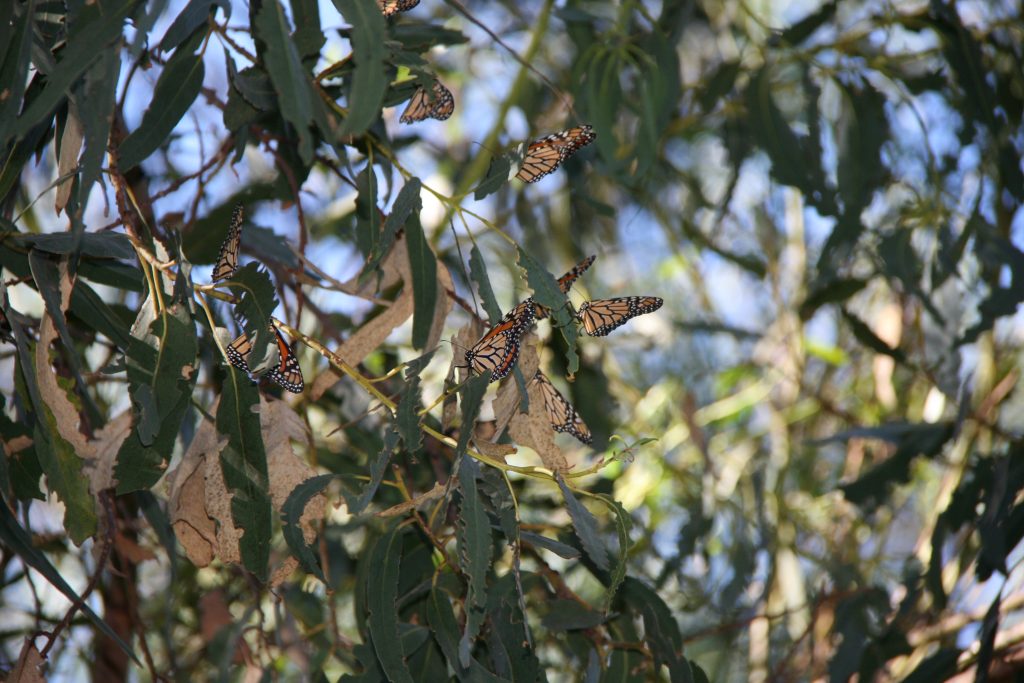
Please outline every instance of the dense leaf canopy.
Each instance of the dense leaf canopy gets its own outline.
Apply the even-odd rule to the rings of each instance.
[[[1021,389],[1024,283],[1024,24],[1019,3],[834,1],[821,3],[388,0],[96,0],[19,0],[0,22],[0,261],[2,267],[0,521],[0,673],[70,680],[714,680],[1009,680],[1024,668],[1024,399]]]

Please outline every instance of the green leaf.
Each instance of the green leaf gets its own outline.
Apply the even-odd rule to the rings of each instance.
[[[414,309],[412,335],[412,346],[416,349],[423,349],[428,343],[438,299],[438,286],[436,258],[424,234],[418,214],[414,214],[407,223],[406,234],[414,300]]]
[[[578,549],[569,545],[554,540],[533,532],[525,531],[520,531],[520,537],[522,541],[536,547],[545,549],[565,559],[573,560],[578,559],[581,555]]]
[[[292,37],[297,50],[304,63],[309,68],[315,67],[320,51],[326,40],[320,24],[318,0],[292,0],[290,4],[292,9],[296,29]]]
[[[425,52],[436,47],[446,45],[457,45],[467,43],[469,39],[466,35],[459,31],[448,27],[420,22],[402,22],[390,26],[390,37],[401,45],[405,50],[415,52]]]
[[[152,487],[164,473],[172,455],[184,416],[190,404],[198,372],[198,344],[194,323],[187,309],[180,304],[173,305],[149,324],[150,317],[144,313],[151,309],[148,299],[140,314],[138,336],[133,336],[126,353],[129,392],[133,405],[133,429],[121,446],[115,468],[119,494]]]
[[[652,652],[656,665],[667,665],[672,682],[693,683],[692,673],[688,663],[682,658],[683,642],[678,625],[670,610],[658,593],[637,579],[628,578],[624,581],[621,593],[623,601],[634,611],[642,616],[644,627],[644,640]]]
[[[361,279],[365,279],[371,274],[376,272],[381,261],[390,250],[399,231],[404,228],[409,218],[414,214],[418,214],[422,206],[420,195],[421,183],[418,178],[412,177],[401,189],[390,214],[386,218],[382,231],[375,241],[361,275]]]
[[[616,593],[625,577],[627,571],[630,545],[629,540],[629,534],[632,524],[630,516],[619,503],[605,496],[602,496],[616,514],[616,528],[618,533],[619,551],[619,556],[614,569],[611,573],[605,597],[604,608],[605,614],[610,610]]]
[[[131,342],[131,334],[124,320],[87,284],[79,280],[72,292],[69,310],[93,329],[109,338],[120,350],[126,350]]]
[[[459,658],[458,649],[459,636],[457,623],[448,594],[436,587],[427,599],[427,619],[435,639],[459,681],[483,681],[495,683],[506,680],[495,675],[482,666],[476,658],[472,659],[468,668],[463,666]]]
[[[525,270],[528,284],[533,291],[533,297],[537,303],[550,309],[553,325],[560,330],[566,343],[566,353],[567,369],[570,374],[575,374],[579,368],[579,358],[576,352],[578,329],[574,317],[571,313],[566,296],[560,289],[556,279],[534,258],[518,246],[518,265]]]
[[[121,639],[115,631],[84,602],[42,552],[36,548],[30,536],[20,525],[5,501],[0,500],[0,539],[4,548],[16,554],[19,559],[38,572],[83,612],[102,634],[109,638],[140,667],[144,666],[135,656],[131,647]]]
[[[565,501],[567,510],[573,523],[576,534],[588,556],[600,570],[607,571],[610,566],[610,561],[607,548],[601,537],[597,521],[593,514],[577,500],[562,478],[558,475],[557,480]]]
[[[236,272],[230,280],[233,290],[241,289],[240,301],[235,308],[235,313],[243,322],[243,331],[249,338],[252,348],[249,359],[249,366],[255,375],[269,368],[269,364],[277,347],[273,342],[276,338],[275,332],[270,329],[270,318],[278,303],[274,286],[267,272],[261,269],[258,263],[250,262]]]
[[[400,435],[398,430],[394,425],[390,425],[384,435],[384,443],[381,450],[370,466],[370,479],[366,484],[358,497],[352,496],[343,492],[350,514],[358,514],[364,511],[372,499],[380,485],[392,454],[399,441]]]
[[[351,39],[353,50],[352,58],[355,64],[355,72],[348,98],[348,112],[338,136],[360,135],[378,118],[389,80],[386,76],[384,61],[388,55],[383,37],[387,35],[387,27],[382,13],[374,0],[334,0],[334,4],[352,27]]]
[[[225,15],[225,20],[230,19],[231,13],[230,0],[191,0],[178,15],[167,30],[159,45],[160,51],[166,53],[176,48],[198,29],[208,23],[211,12],[215,7],[219,7]]]
[[[378,184],[374,167],[368,163],[356,178],[357,197],[355,210],[356,220],[356,242],[361,252],[369,258],[381,237],[381,213],[377,205]]]
[[[30,62],[30,50],[32,34],[30,23],[35,11],[35,0],[30,0],[24,3],[13,4],[13,31],[7,38],[6,47],[0,57],[0,82],[8,89],[4,97],[0,99],[0,149],[6,149],[8,140],[8,131],[15,120],[25,92]]]
[[[644,660],[641,654],[633,651],[613,648],[608,667],[601,678],[601,683],[641,683],[646,680],[641,672],[643,668]]]
[[[821,306],[828,304],[846,301],[864,288],[867,284],[866,280],[858,278],[848,278],[844,279],[829,279],[815,284],[815,288],[807,294],[799,309],[800,318],[804,321],[808,321]]]
[[[468,581],[468,590],[465,604],[466,620],[465,630],[459,644],[459,660],[464,668],[470,665],[472,645],[480,630],[486,615],[487,593],[487,574],[491,563],[492,543],[490,523],[478,491],[476,462],[464,454],[460,459],[459,484],[461,499],[457,533],[457,540],[459,563]]]
[[[395,525],[387,534],[377,540],[370,555],[370,565],[372,569],[367,578],[367,605],[369,612],[368,624],[377,658],[388,679],[393,683],[412,683],[413,679],[403,658],[399,628],[397,599],[402,549],[402,534],[399,526]]]
[[[516,683],[535,683],[539,678],[544,681],[542,668],[533,646],[533,640],[528,624],[524,621],[514,577],[511,573],[507,573],[494,583],[488,600],[489,624],[489,633],[488,646],[496,673],[501,676]]]
[[[327,584],[327,580],[321,568],[317,553],[313,551],[315,546],[306,543],[302,528],[300,524],[301,518],[310,499],[321,492],[336,475],[325,474],[310,478],[297,485],[290,493],[282,508],[281,518],[283,535],[290,549],[305,571],[315,576]]]
[[[461,404],[461,426],[456,448],[456,458],[465,456],[470,437],[473,432],[474,423],[479,413],[482,404],[482,400],[490,381],[490,377],[486,373],[471,377],[465,384],[460,396]]]
[[[494,325],[503,317],[490,283],[485,262],[477,244],[474,243],[471,249],[470,258],[470,277],[476,284],[484,309],[487,313],[489,322]]]
[[[24,110],[14,126],[14,134],[20,137],[38,124],[51,116],[57,106],[63,102],[72,86],[105,52],[113,43],[121,38],[125,19],[129,17],[140,4],[140,0],[116,0],[116,4],[104,5],[104,14],[98,14],[84,26],[80,27],[68,44],[56,69],[49,76],[42,92]]]
[[[110,232],[83,234],[79,243],[79,252],[82,256],[100,259],[114,259],[131,260],[136,257],[135,251],[126,235]],[[67,255],[74,253],[75,241],[72,235],[66,232],[33,235],[22,234],[11,242],[52,254]]]
[[[713,74],[705,80],[705,84],[699,94],[699,100],[702,110],[706,112],[712,111],[719,100],[731,91],[740,72],[740,62],[730,60],[719,64]]]
[[[240,552],[243,565],[261,581],[266,581],[269,557],[272,517],[266,454],[260,428],[258,389],[238,370],[229,366],[216,416],[217,433],[227,438],[227,443],[220,454],[220,463],[226,488],[232,494],[231,507],[233,523],[244,531],[240,543]]]
[[[843,213],[851,217],[858,217],[864,208],[870,203],[873,192],[884,182],[889,171],[882,158],[882,147],[889,138],[889,126],[885,111],[886,98],[866,82],[862,80],[860,88],[840,83],[840,87],[846,91],[844,118],[848,119],[842,129],[845,134],[841,137],[837,173],[837,186],[844,204]]]
[[[420,417],[418,413],[421,406],[420,381],[419,375],[407,371],[405,381],[405,386],[397,407],[395,419],[396,428],[405,444],[407,450],[411,453],[417,452],[421,446],[422,438],[422,432],[420,428]]]
[[[512,166],[512,160],[509,155],[504,154],[492,159],[485,176],[474,189],[474,199],[478,201],[494,193],[507,184],[510,178]]]
[[[289,33],[289,28],[280,3],[276,0],[269,0],[262,4],[255,21],[256,36],[266,43],[267,53],[264,62],[278,96],[278,100],[284,119],[291,123],[299,137],[298,153],[306,165],[312,164],[314,149],[311,127],[314,116],[315,95],[308,73],[302,64],[300,55]]]
[[[802,19],[783,31],[779,36],[779,40],[784,43],[793,46],[799,45],[809,37],[820,27],[833,20],[837,7],[837,2],[833,0],[824,4],[815,12]]]
[[[961,654],[961,649],[944,647],[925,659],[904,679],[902,683],[933,683],[937,681],[947,680],[957,672],[957,662]]]
[[[933,457],[939,453],[945,444],[954,435],[954,425],[948,421],[932,424],[894,424],[876,428],[852,430],[832,437],[828,440],[845,439],[853,436],[881,438],[898,444],[896,452],[852,482],[839,487],[846,499],[867,511],[872,510],[879,505],[891,485],[909,481],[911,461],[918,456]]]
[[[204,32],[196,32],[191,39],[182,44],[168,61],[155,86],[150,103],[138,128],[123,141],[119,149],[119,170],[125,172],[137,166],[167,141],[171,133],[185,115],[200,92],[205,75],[204,52],[195,53],[205,37]]]
[[[868,325],[845,309],[841,309],[841,313],[859,342],[873,351],[889,356],[901,364],[906,362],[906,354],[900,349],[891,347],[874,333]]]
[[[547,602],[548,611],[542,620],[543,627],[555,631],[563,631],[593,628],[603,623],[606,618],[604,614],[590,609],[576,600],[562,599],[556,599]]]

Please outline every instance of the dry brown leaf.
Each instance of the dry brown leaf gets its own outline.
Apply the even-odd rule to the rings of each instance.
[[[494,439],[500,438],[507,426],[512,416],[518,412],[521,399],[517,383],[514,378],[506,380],[498,390],[493,405],[496,433]],[[539,356],[536,345],[537,339],[535,335],[527,335],[523,340],[518,365],[528,386],[539,368]],[[533,404],[531,397],[530,404],[532,410]]]
[[[310,445],[310,435],[303,421],[285,401],[261,398],[261,429],[266,447],[271,498],[274,508],[280,512],[289,496],[296,486],[316,475],[316,471],[304,460],[295,454],[291,444],[292,439]],[[299,522],[306,542],[310,543],[316,538],[318,522],[325,516],[326,498],[322,493],[310,499]]]
[[[233,625],[235,621],[230,612],[223,590],[218,588],[204,594],[200,597],[199,604],[201,634],[205,642],[212,642],[219,632],[224,628]],[[236,643],[233,659],[234,664],[251,661],[251,652],[247,644],[243,639],[239,638]]]
[[[217,516],[207,506],[207,470],[220,472],[218,455],[227,443],[227,438],[219,436],[213,421],[203,420],[187,451],[176,469],[169,474],[169,515],[176,535],[190,561],[197,566],[204,567],[209,565],[218,553],[217,521],[226,519]],[[230,509],[225,523],[231,524]],[[216,412],[216,402],[209,410]],[[219,483],[223,487],[222,476]]]
[[[510,444],[504,444],[494,443],[490,441],[476,440],[474,444],[475,449],[480,453],[491,458],[498,459],[504,462],[506,457],[517,452],[517,448]]]
[[[90,493],[94,496],[98,496],[99,492],[116,486],[113,473],[119,451],[123,443],[131,432],[133,424],[131,410],[126,410],[105,425],[95,436],[92,458],[85,463],[85,470],[90,482]]]
[[[508,426],[510,435],[516,443],[529,447],[537,452],[545,467],[554,472],[563,472],[570,469],[568,463],[563,454],[554,441],[555,433],[551,427],[544,405],[543,397],[539,386],[531,382],[528,386],[530,409],[528,414],[519,413],[513,416]]]
[[[412,499],[376,513],[376,516],[384,518],[402,515],[415,508],[423,504],[437,499],[443,496],[447,487],[443,483],[437,482],[432,489]]]
[[[42,672],[44,660],[32,639],[26,639],[17,662],[8,679],[11,683],[45,683],[45,678]]]
[[[395,284],[388,279],[401,278],[406,284],[398,298],[379,315],[358,328],[335,352],[344,362],[354,367],[360,363],[388,337],[392,331],[411,317],[414,310],[414,304],[408,260],[407,249],[404,236],[399,236],[383,263],[384,276],[380,287],[385,288]],[[311,399],[316,400],[341,379],[342,373],[330,367],[314,380],[311,390]]]
[[[53,414],[57,430],[61,437],[73,446],[78,456],[86,460],[93,456],[92,446],[79,430],[80,418],[77,410],[59,384],[50,360],[50,345],[58,337],[55,325],[48,312],[41,320],[38,343],[35,352],[35,366],[38,386],[42,400]],[[59,265],[61,311],[66,311],[70,300],[72,286],[68,273],[67,262],[64,258]]]
[[[117,531],[114,537],[114,544],[119,554],[127,559],[134,564],[140,564],[142,561],[155,559],[155,555],[151,550],[140,545],[119,531]]]

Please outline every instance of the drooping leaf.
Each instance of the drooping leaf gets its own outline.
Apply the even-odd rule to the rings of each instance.
[[[501,311],[491,286],[485,262],[478,246],[474,243],[470,253],[470,277],[475,283],[484,308],[492,325],[496,324],[502,317]]]
[[[397,525],[375,542],[370,558],[370,565],[373,569],[367,578],[367,607],[369,611],[368,626],[378,660],[388,679],[394,683],[412,683],[413,679],[403,658],[399,626],[397,599],[402,553],[402,531]]]
[[[232,289],[241,293],[240,301],[234,309],[236,316],[241,319],[243,331],[249,338],[252,348],[248,361],[250,369],[257,374],[267,368],[273,341],[277,336],[270,328],[270,318],[278,303],[276,292],[267,272],[254,262],[250,262],[235,272],[231,279]]]
[[[563,479],[559,476],[558,482],[577,536],[588,556],[600,570],[607,571],[611,565],[607,548],[601,536],[597,520],[591,512],[577,500]]]
[[[426,238],[418,215],[414,213],[406,224],[406,240],[411,272],[414,303],[412,338],[412,346],[417,349],[422,349],[427,345],[437,306],[439,292],[436,257]]]
[[[461,498],[457,540],[459,563],[468,581],[467,597],[465,602],[466,620],[465,630],[459,644],[459,659],[463,667],[470,667],[472,644],[479,633],[486,615],[487,593],[487,576],[491,561],[492,545],[490,523],[479,494],[477,480],[478,468],[475,461],[465,455],[460,458],[459,487]]]
[[[392,454],[399,441],[400,434],[396,426],[392,425],[385,431],[383,447],[379,453],[370,465],[370,479],[357,497],[344,493],[350,514],[358,514],[366,509],[379,487],[385,473]]]
[[[399,231],[403,229],[412,214],[418,214],[422,206],[420,195],[421,183],[418,178],[412,177],[401,189],[390,214],[386,218],[381,234],[375,239],[362,273],[362,278],[366,278],[377,271],[381,261],[390,250]]]
[[[397,430],[405,444],[406,449],[411,453],[418,451],[422,441],[422,432],[420,428],[420,417],[418,413],[421,406],[420,381],[418,374],[406,372],[406,383],[396,411],[395,420]]]
[[[474,189],[474,199],[478,201],[497,191],[508,182],[511,174],[512,163],[509,156],[503,154],[493,159],[484,178],[478,184]]]
[[[549,610],[542,620],[544,627],[550,630],[559,631],[593,628],[605,622],[605,615],[598,611],[592,610],[575,600],[557,599],[548,603]]]
[[[139,319],[144,323],[132,338],[126,352],[129,393],[133,402],[134,427],[119,449],[115,471],[119,494],[151,488],[165,472],[175,446],[182,421],[191,402],[192,394],[198,375],[197,358],[198,346],[194,323],[188,311],[178,303],[164,311],[154,320],[147,316]]]
[[[173,21],[160,42],[159,49],[166,54],[180,45],[200,27],[208,23],[211,10],[218,6],[223,12],[226,19],[230,19],[231,13],[230,0],[189,0],[189,2]]]
[[[260,427],[258,390],[242,372],[233,367],[228,367],[216,418],[217,433],[227,438],[227,443],[219,455],[225,486],[232,495],[231,508],[234,525],[244,530],[240,544],[240,556],[245,567],[263,582],[267,578],[270,544],[272,516],[266,453]]]
[[[355,71],[348,97],[348,113],[339,132],[339,136],[360,135],[369,127],[380,114],[381,106],[389,81],[386,77],[384,63],[387,53],[382,37],[386,35],[387,29],[382,13],[374,0],[334,0],[334,4],[352,27],[353,60],[355,64]]]
[[[579,368],[579,358],[576,352],[576,344],[578,336],[578,327],[567,303],[566,295],[562,293],[556,279],[533,257],[518,246],[518,265],[525,271],[529,287],[533,290],[533,297],[537,303],[550,309],[553,324],[561,332],[566,344],[566,359],[567,369],[570,374],[575,374]]]
[[[265,64],[277,94],[282,116],[294,127],[299,139],[298,152],[306,166],[312,163],[314,150],[311,127],[314,122],[315,95],[309,75],[303,66],[300,55],[291,37],[283,10],[278,0],[269,0],[263,3],[255,21],[256,35],[265,43],[267,50]]]
[[[381,236],[381,212],[377,205],[378,185],[377,177],[371,164],[367,165],[356,178],[356,184],[357,192],[355,212],[356,218],[356,242],[361,252],[369,258],[376,248]]]
[[[122,172],[130,170],[147,158],[167,140],[173,130],[189,110],[199,93],[205,76],[205,70],[202,52],[196,53],[205,36],[198,31],[192,38],[179,46],[168,61],[157,82],[149,105],[138,128],[123,141],[119,149],[119,167]]]
[[[312,497],[320,493],[335,476],[331,473],[310,478],[300,484],[293,489],[282,508],[282,529],[283,535],[289,547],[305,571],[315,576],[326,584],[327,580],[321,568],[317,553],[313,552],[315,548],[306,542],[300,522],[307,504]]]
[[[0,83],[5,84],[8,89],[5,98],[0,99],[0,150],[7,147],[8,133],[16,117],[25,92],[30,61],[31,31],[31,20],[35,11],[35,0],[12,5],[13,14],[11,18],[13,26],[0,56]]]
[[[628,578],[624,581],[621,591],[622,600],[635,612],[642,616],[644,627],[644,640],[652,652],[656,664],[667,666],[672,681],[680,681],[684,683],[693,683],[692,673],[689,664],[682,656],[683,644],[678,625],[671,611],[659,594],[637,579]]]

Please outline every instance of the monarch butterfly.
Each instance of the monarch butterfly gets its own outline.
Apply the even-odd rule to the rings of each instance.
[[[419,0],[377,0],[378,5],[382,11],[385,17],[389,17],[399,12],[405,12],[411,10],[419,4]]]
[[[239,203],[234,208],[227,236],[221,246],[219,255],[214,267],[212,275],[212,281],[217,282],[231,277],[235,272],[238,266],[242,224],[244,219],[244,207]]]
[[[491,382],[497,381],[508,375],[517,361],[521,346],[520,341],[523,333],[529,329],[534,319],[534,305],[530,298],[512,309],[471,348],[465,354],[466,363],[476,374],[491,373]]]
[[[562,293],[567,294],[576,280],[590,267],[596,258],[596,254],[587,257],[577,264],[569,271],[559,278],[557,282]],[[537,304],[535,314],[537,320],[546,318],[551,311],[547,308]]]
[[[592,336],[605,336],[631,319],[638,316],[658,310],[663,304],[663,300],[657,297],[645,296],[632,296],[591,301],[583,303],[577,313],[577,318],[582,322],[587,333]]]
[[[278,367],[272,369],[266,373],[266,377],[277,383],[289,392],[296,393],[302,393],[304,386],[304,379],[295,352],[282,333],[275,327],[271,327],[276,334],[280,360]],[[225,350],[229,363],[250,376],[251,372],[248,362],[252,349],[251,343],[247,335],[243,333],[229,344]]]
[[[417,88],[400,118],[400,122],[408,124],[421,121],[428,117],[443,121],[449,118],[454,111],[455,101],[451,91],[435,79],[432,88],[432,94],[428,95],[427,90],[421,86]]]
[[[534,378],[533,382],[539,386],[541,390],[549,420],[554,431],[568,433],[583,443],[589,445],[592,441],[592,436],[590,430],[580,417],[574,407],[567,401],[542,372],[538,371]]]
[[[529,144],[522,165],[515,176],[525,182],[532,183],[537,181],[555,170],[566,160],[582,147],[591,143],[596,137],[591,125],[583,125],[544,137]]]

